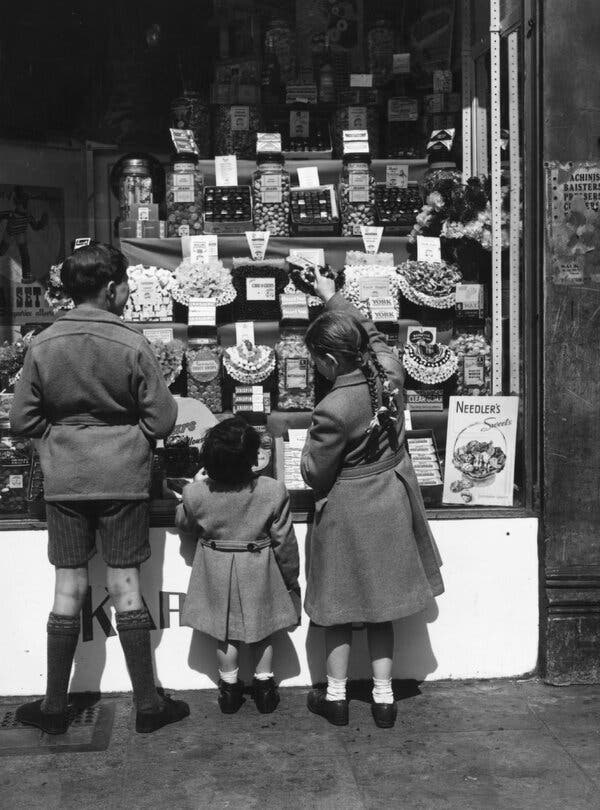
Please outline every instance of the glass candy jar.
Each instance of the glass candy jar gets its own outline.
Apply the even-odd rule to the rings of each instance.
[[[275,347],[278,375],[278,409],[283,410],[313,410],[315,402],[314,381],[314,368],[312,359],[304,341],[304,333],[292,330],[284,330],[281,334],[281,338]]]
[[[200,156],[204,158],[210,157],[210,119],[209,108],[197,91],[184,91],[183,95],[173,100],[171,107],[171,126],[176,129],[183,129],[192,130]]]
[[[204,178],[198,163],[198,157],[194,154],[178,154],[173,158],[171,169],[167,172],[166,183],[167,237],[174,237],[201,234],[203,230],[202,209]]]
[[[252,159],[255,153],[257,133],[261,128],[261,119],[260,108],[256,105],[219,105],[215,108],[213,121],[214,131],[213,143],[215,155],[235,155],[240,159]]]
[[[295,79],[296,67],[295,59],[296,47],[294,33],[288,21],[278,18],[270,21],[265,32],[265,50],[272,49],[276,55],[280,70],[281,84],[285,84]]]
[[[375,182],[374,175],[371,169],[371,162],[369,154],[346,154],[343,159],[342,173],[340,177],[339,190],[342,225],[342,235],[346,236],[361,235],[360,226],[372,226],[376,224],[375,201]]]
[[[372,74],[374,86],[378,87],[386,84],[392,78],[394,46],[394,29],[389,21],[380,18],[368,32],[367,37],[367,50],[368,72]]]
[[[151,204],[153,200],[153,186],[152,169],[150,161],[143,157],[127,156],[120,161],[120,168],[117,179],[119,206],[119,216],[122,221],[131,218],[132,206]]]
[[[222,352],[215,338],[193,338],[189,340],[186,352],[187,395],[202,402],[214,413],[219,413],[223,411],[223,403],[221,369],[221,362]]]
[[[264,153],[257,156],[257,169],[253,175],[253,201],[254,207],[253,216],[255,229],[259,231],[268,231],[274,236],[289,236],[290,232],[289,218],[290,214],[290,174],[284,167],[284,156],[280,153]]]
[[[379,146],[380,137],[379,114],[377,105],[373,104],[352,105],[340,104],[336,109],[333,130],[333,140],[334,156],[341,157],[343,153],[343,131],[348,130],[364,130],[368,132],[369,145],[372,156],[377,157]]]

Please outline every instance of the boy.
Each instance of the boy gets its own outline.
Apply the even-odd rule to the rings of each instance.
[[[17,720],[54,735],[66,732],[68,725],[67,689],[80,626],[79,616],[88,586],[87,561],[95,554],[95,532],[100,536],[103,556],[107,566],[107,586],[117,613],[117,628],[133,687],[137,732],[147,733],[189,715],[187,703],[160,696],[155,687],[150,644],[151,621],[140,592],[139,565],[149,557],[149,490],[154,440],[168,436],[174,426],[177,408],[146,339],[120,319],[129,294],[126,258],[114,248],[97,243],[79,249],[62,264],[61,281],[76,306],[31,342],[9,416],[14,433],[36,438],[44,479],[50,559],[56,571],[54,604],[47,625],[47,689],[45,699],[22,705],[17,711]]]

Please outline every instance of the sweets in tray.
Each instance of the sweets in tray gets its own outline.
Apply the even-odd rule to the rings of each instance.
[[[416,219],[422,208],[423,200],[417,184],[411,184],[406,188],[393,187],[389,188],[382,184],[377,184],[375,188],[375,196],[376,216],[378,225],[383,226],[385,234],[401,234],[408,233],[415,223]]]
[[[208,234],[230,234],[243,233],[249,230],[253,230],[253,216],[251,187],[245,185],[237,186],[205,186],[204,191],[204,231]]]

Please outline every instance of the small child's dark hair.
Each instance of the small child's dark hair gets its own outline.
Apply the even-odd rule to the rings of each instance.
[[[103,243],[94,243],[78,249],[63,262],[61,273],[62,284],[67,294],[71,296],[76,304],[92,299],[111,281],[119,284],[126,278],[128,263],[124,255],[114,247]]]
[[[260,437],[257,431],[241,417],[231,417],[219,423],[208,430],[204,437],[201,452],[201,463],[210,479],[217,482],[233,484],[238,484],[247,480],[252,475],[252,467],[256,464],[258,452],[260,445]]]

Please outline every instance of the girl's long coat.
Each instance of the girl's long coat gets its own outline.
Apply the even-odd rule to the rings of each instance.
[[[208,479],[188,485],[183,491],[183,502],[177,507],[176,524],[179,530],[196,535],[198,542],[181,622],[220,640],[258,641],[281,629],[296,625],[298,618],[299,599],[297,604],[299,564],[298,548],[291,516],[289,495],[283,483],[266,477],[260,477],[238,487],[219,484]],[[259,549],[243,550],[256,544],[265,546]]]
[[[377,452],[371,459],[366,458],[367,441],[366,430],[372,418],[371,403],[366,379],[359,369],[337,377],[332,389],[316,407],[302,456],[302,476],[315,492],[316,510],[310,545],[305,606],[307,614],[317,624],[328,626],[350,622],[380,622],[397,619],[420,611],[432,597],[444,591],[440,570],[441,560],[428,523],[420,490],[405,444],[403,389],[404,373],[401,363],[372,323],[338,293],[327,304],[327,309],[349,312],[361,321],[369,335],[371,345],[398,394],[397,450],[392,449],[386,432],[382,431]]]

